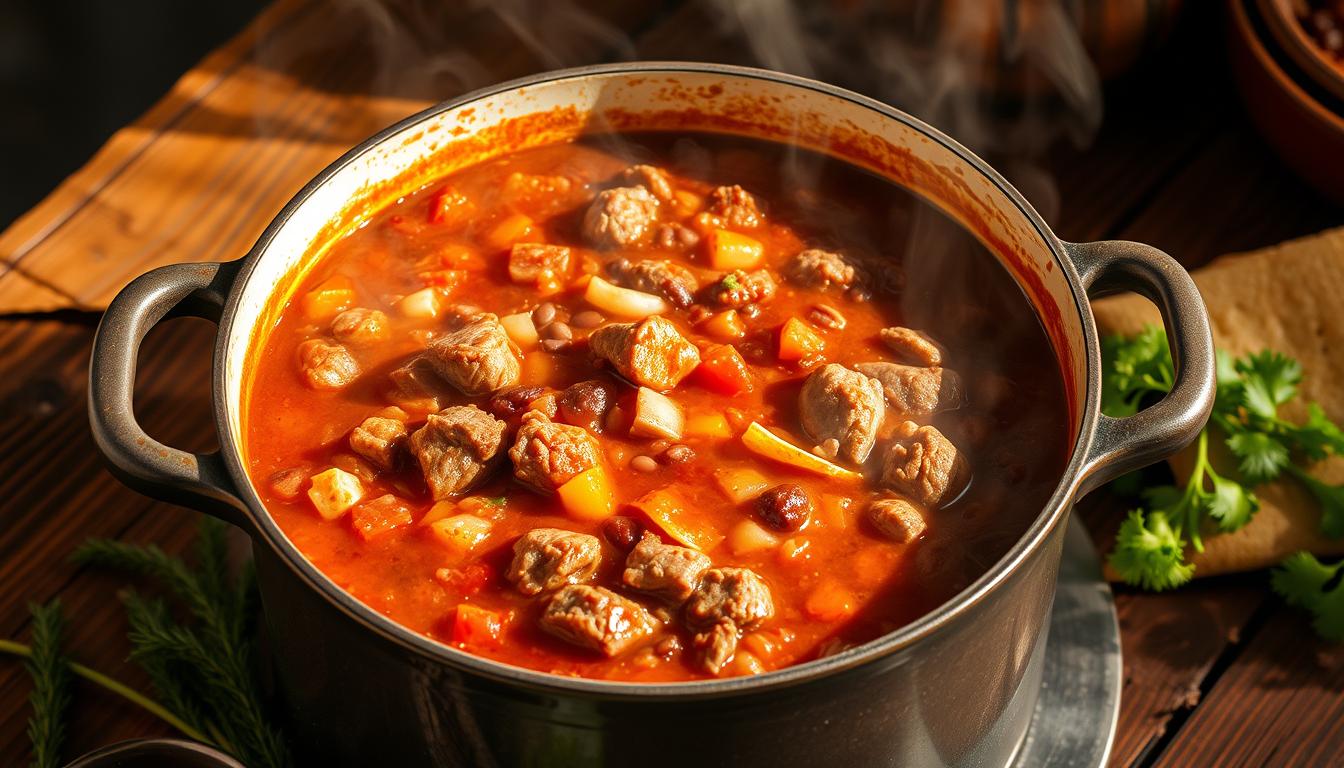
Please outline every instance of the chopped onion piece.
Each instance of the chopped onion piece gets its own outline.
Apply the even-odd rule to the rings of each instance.
[[[676,440],[681,438],[684,430],[685,418],[680,406],[668,397],[645,387],[640,387],[637,394],[635,416],[630,429],[630,435],[638,437],[664,438]]]
[[[521,312],[500,317],[500,322],[509,337],[520,349],[527,351],[535,348],[539,342],[539,337],[530,312]]]
[[[666,301],[655,295],[617,286],[597,276],[593,276],[589,281],[585,293],[585,300],[592,305],[613,315],[629,319],[639,319],[668,312],[670,307]]]
[[[853,479],[862,479],[862,474],[844,468],[800,448],[774,434],[757,422],[753,421],[742,436],[743,445],[759,455],[811,472],[831,477]]]

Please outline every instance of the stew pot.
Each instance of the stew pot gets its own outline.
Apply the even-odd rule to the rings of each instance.
[[[1021,742],[1033,711],[1067,515],[1076,497],[1120,474],[1173,453],[1195,437],[1208,417],[1214,394],[1214,357],[1203,303],[1187,273],[1158,249],[1130,242],[1063,243],[1003,177],[947,136],[889,106],[828,85],[767,71],[705,64],[647,63],[602,66],[543,74],[475,92],[420,113],[367,140],[322,172],[287,205],[244,259],[230,263],[173,265],[152,271],[129,284],[111,304],[97,333],[91,364],[90,413],[95,438],[121,478],[147,493],[217,515],[251,534],[288,732],[303,763],[339,765],[460,766],[585,765],[625,766],[1006,765]],[[440,174],[489,157],[590,132],[649,129],[726,132],[791,143],[839,157],[914,190],[978,236],[1006,266],[1034,305],[1059,358],[1072,426],[1071,458],[1050,501],[1010,552],[949,603],[894,633],[837,655],[754,677],[671,684],[634,684],[553,676],[473,656],[409,631],[347,595],[306,560],[268,515],[248,477],[241,418],[252,356],[290,291],[327,244],[378,206]],[[148,329],[175,310],[218,320],[213,393],[219,452],[194,455],[159,443],[139,429],[131,408],[137,349]],[[1135,416],[1119,420],[1100,414],[1100,351],[1088,297],[1120,290],[1140,291],[1160,306],[1176,362],[1176,386],[1165,399]]]

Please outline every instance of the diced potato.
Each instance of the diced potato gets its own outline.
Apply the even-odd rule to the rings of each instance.
[[[669,311],[670,305],[659,296],[617,286],[597,276],[591,276],[585,291],[585,300],[590,304],[614,316],[629,319],[640,319]]]
[[[499,222],[486,234],[485,242],[489,247],[500,250],[508,249],[515,243],[532,238],[535,229],[533,220],[528,216],[521,214],[512,214]]]
[[[466,554],[470,552],[488,537],[494,525],[490,521],[468,514],[458,514],[435,521],[429,527],[431,533],[437,541],[457,554]]]
[[[820,354],[825,348],[825,339],[803,321],[796,317],[790,317],[780,329],[777,357],[782,361],[790,362],[802,360]]]
[[[806,598],[804,609],[809,616],[820,621],[833,622],[843,619],[853,614],[857,607],[855,594],[838,582],[829,579],[821,582]]]
[[[547,352],[536,350],[524,355],[522,363],[522,372],[520,380],[538,386],[547,386],[559,383],[561,371],[557,356]]]
[[[839,530],[844,530],[849,527],[854,516],[851,511],[854,501],[851,497],[833,494],[821,494],[819,501],[820,514],[816,520],[829,527],[833,527]]]
[[[611,516],[615,509],[615,493],[609,477],[602,465],[597,465],[575,476],[560,486],[557,490],[561,503],[567,513],[573,517],[586,520],[601,520]]]
[[[520,349],[527,351],[536,348],[539,342],[539,337],[530,312],[521,312],[500,317],[500,322],[509,337]]]
[[[681,497],[671,488],[653,490],[631,504],[646,515],[645,516],[671,538],[684,545],[705,552],[712,551],[725,537],[710,526],[708,521],[694,518],[688,511]]]
[[[450,500],[443,500],[435,503],[421,519],[418,523],[423,526],[428,526],[435,522],[452,516],[458,513],[457,502]]]
[[[330,521],[341,517],[364,496],[364,488],[358,477],[341,469],[333,467],[312,476],[308,495],[319,515],[324,519]]]
[[[807,471],[831,477],[858,480],[863,479],[860,473],[844,468],[791,444],[768,430],[758,422],[753,421],[742,436],[743,444],[751,451],[767,458]]]
[[[755,469],[742,467],[723,469],[715,473],[715,479],[720,488],[731,501],[738,504],[752,500],[773,484],[764,474]]]
[[[326,320],[354,305],[355,293],[352,281],[347,276],[337,275],[330,278],[303,296],[302,307],[305,317],[311,320]]]
[[[802,561],[809,558],[807,551],[811,545],[809,539],[798,537],[793,537],[782,542],[778,552],[780,561],[785,563]]]
[[[440,310],[440,302],[439,293],[434,287],[428,287],[405,296],[397,304],[398,311],[405,317],[413,319],[428,319],[436,317]]]
[[[762,674],[767,671],[764,665],[754,654],[744,651],[738,651],[726,668],[732,676],[746,676]]]
[[[640,387],[637,392],[635,417],[630,428],[630,435],[638,437],[664,438],[676,440],[683,436],[685,419],[681,407],[669,397],[644,387]]]
[[[715,229],[709,233],[706,242],[710,266],[717,270],[753,269],[762,265],[764,258],[764,247],[760,242],[743,234],[724,229]]]
[[[738,523],[729,531],[726,541],[731,552],[735,555],[740,555],[776,547],[779,543],[779,538],[751,519],[745,519]]]
[[[708,335],[725,341],[729,341],[743,338],[746,334],[746,326],[736,309],[728,309],[712,315],[697,327]]]
[[[687,417],[685,422],[684,433],[686,437],[727,439],[732,436],[732,430],[726,418],[722,413],[712,412],[699,412]]]

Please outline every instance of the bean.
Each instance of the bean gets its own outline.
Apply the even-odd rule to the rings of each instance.
[[[540,345],[543,350],[554,353],[559,352],[569,347],[572,342],[567,339],[545,339],[540,341]]]
[[[843,314],[835,308],[825,304],[812,305],[809,311],[809,320],[814,324],[820,327],[838,330],[844,329],[847,321]]]
[[[689,446],[677,444],[667,448],[663,453],[664,459],[669,463],[684,463],[695,459],[695,453]]]
[[[556,306],[550,302],[545,302],[537,307],[532,314],[532,318],[535,325],[540,328],[546,326],[556,318],[557,310]]]
[[[634,548],[642,536],[643,526],[635,519],[623,516],[612,516],[602,523],[602,531],[605,538],[614,546],[625,553]]]
[[[605,317],[599,313],[593,310],[585,310],[577,314],[572,318],[571,323],[573,326],[584,329],[593,328],[600,326],[605,322]]]
[[[653,459],[645,455],[638,455],[631,460],[630,464],[631,468],[641,472],[652,472],[658,470],[658,463]]]
[[[767,525],[779,531],[797,531],[806,523],[811,514],[812,504],[810,497],[800,486],[790,483],[785,483],[766,490],[758,497],[756,506],[758,514]]]
[[[672,444],[667,439],[660,439],[653,442],[650,447],[655,453],[661,453]]]
[[[562,340],[569,340],[573,338],[573,333],[570,327],[565,323],[557,320],[550,323],[541,329],[540,335],[545,339]]]

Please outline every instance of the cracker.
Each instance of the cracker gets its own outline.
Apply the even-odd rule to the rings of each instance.
[[[1317,402],[1334,422],[1344,422],[1344,227],[1248,253],[1224,256],[1193,274],[1208,308],[1215,346],[1239,356],[1265,349],[1277,350],[1300,361],[1304,372],[1297,398],[1279,409],[1283,417],[1296,422],[1305,421],[1308,403]],[[1258,569],[1276,564],[1295,551],[1306,550],[1319,555],[1344,554],[1344,540],[1328,540],[1319,533],[1319,506],[1302,485],[1287,477],[1255,488],[1262,506],[1248,525],[1233,534],[1206,534],[1204,553],[1188,553],[1198,576]],[[1147,323],[1161,323],[1157,308],[1138,296],[1128,295],[1096,301],[1093,308],[1102,334],[1135,334]],[[1310,474],[1332,484],[1344,483],[1344,458],[1332,457],[1309,468]],[[1211,442],[1210,458],[1219,473],[1236,465],[1218,438]],[[1193,463],[1193,448],[1169,460],[1177,478],[1186,477]]]

